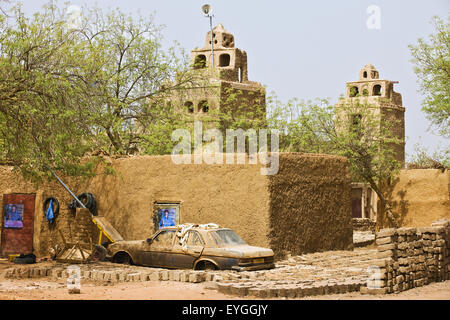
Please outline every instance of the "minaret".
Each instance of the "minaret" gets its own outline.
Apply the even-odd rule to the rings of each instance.
[[[235,82],[244,83],[248,82],[247,57],[246,52],[235,47],[235,43],[234,36],[230,33],[226,31],[222,24],[218,24],[213,30],[213,36],[212,38],[214,42],[213,46],[214,56],[214,67],[219,73],[219,79]],[[194,49],[191,53],[191,62],[194,69],[199,69],[211,67],[211,31],[206,34],[205,46],[200,49]]]
[[[219,24],[213,30],[212,36],[214,57],[214,67],[212,67],[211,50],[211,30],[206,34],[204,47],[191,50],[191,72],[201,79],[198,84],[194,84],[186,90],[179,92],[170,99],[174,103],[175,98],[183,113],[192,114],[194,119],[200,118],[204,121],[209,121],[213,122],[217,119],[213,114],[212,110],[220,110],[224,112],[251,116],[253,119],[257,117],[265,120],[265,89],[259,82],[248,81],[247,53],[235,47],[235,37],[224,29],[223,25]],[[227,127],[226,122],[221,125]]]
[[[405,109],[402,105],[402,98],[401,94],[394,91],[394,86],[398,81],[383,80],[379,78],[379,73],[372,64],[367,64],[359,71],[359,81],[346,82],[346,91],[345,98],[340,100],[336,105],[336,111],[340,105],[352,103],[358,100],[362,103],[366,102],[375,107],[374,111],[380,114],[380,124],[387,122],[395,123],[392,127],[393,135],[402,142],[393,146],[395,153],[395,157],[404,167],[405,157],[405,130],[404,115]]]

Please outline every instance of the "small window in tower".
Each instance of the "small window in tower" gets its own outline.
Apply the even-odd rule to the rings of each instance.
[[[381,85],[375,85],[373,88],[373,96],[381,96],[382,94],[382,89]]]
[[[199,69],[206,68],[206,56],[204,55],[197,55],[195,58],[194,69]]]
[[[222,67],[226,67],[230,65],[230,55],[226,53],[225,54],[221,54],[219,58],[219,66]]]
[[[194,106],[192,102],[191,101],[187,101],[184,105],[186,110],[187,110],[188,113],[194,113]]]
[[[350,88],[350,97],[356,97],[359,93],[358,87],[354,86]]]
[[[363,78],[367,78],[367,71],[364,71],[363,74]]]
[[[360,138],[362,133],[362,115],[360,114],[353,114],[351,118],[351,122],[350,129],[351,132],[356,135],[356,137]]]
[[[240,66],[238,69],[238,80],[241,84],[243,80],[242,77],[242,69]]]
[[[209,111],[209,105],[207,101],[206,100],[202,100],[198,105],[198,111],[200,111],[204,113],[208,113]]]

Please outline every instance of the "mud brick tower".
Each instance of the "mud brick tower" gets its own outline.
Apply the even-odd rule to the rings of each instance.
[[[218,110],[237,114],[242,112],[261,119],[265,119],[265,89],[259,82],[248,81],[248,74],[247,53],[235,47],[235,39],[233,35],[225,30],[220,23],[213,30],[213,50],[214,58],[212,60],[211,40],[211,32],[207,33],[204,47],[191,50],[191,73],[201,80],[187,89],[177,91],[170,99],[171,103],[176,103],[179,107],[183,114],[192,114],[194,119],[209,120],[214,121],[214,110]],[[214,60],[214,67],[211,61]]]
[[[357,102],[370,104],[374,113],[379,114],[380,126],[386,123],[390,123],[394,124],[390,128],[392,136],[398,139],[401,142],[388,146],[393,148],[395,154],[395,158],[404,166],[405,158],[405,126],[404,117],[405,109],[402,105],[402,98],[401,94],[394,91],[394,86],[398,81],[383,80],[379,78],[379,73],[372,64],[367,64],[360,70],[359,77],[359,81],[346,82],[346,89],[345,98],[340,100],[336,105],[336,113],[339,113],[339,108],[346,104],[351,104]]]

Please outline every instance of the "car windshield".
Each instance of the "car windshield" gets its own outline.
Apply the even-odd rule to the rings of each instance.
[[[247,243],[241,239],[233,230],[227,229],[221,229],[223,230],[218,230],[209,232],[210,235],[217,245],[226,245],[224,246],[233,245],[244,245]]]

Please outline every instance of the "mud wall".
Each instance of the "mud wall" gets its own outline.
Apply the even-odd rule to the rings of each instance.
[[[102,168],[98,169],[99,174],[93,178],[83,181],[63,177],[64,181],[76,195],[88,191],[96,196],[98,207],[98,214],[105,216],[126,240],[144,239],[154,233],[153,215],[155,202],[180,202],[180,223],[206,223],[213,222],[233,229],[246,241],[251,245],[268,246],[268,205],[267,178],[260,174],[261,165],[215,165],[197,164],[175,165],[169,156],[144,156],[111,160],[117,175],[102,174]],[[26,182],[20,176],[13,173],[11,167],[0,167],[0,195],[8,193],[36,193],[33,246],[36,254],[40,256],[48,254],[48,249],[61,241],[58,231],[59,228],[68,240],[76,238],[78,229],[75,222],[75,211],[67,209],[68,204],[73,200],[66,190],[57,182],[47,183],[36,186]],[[60,212],[54,224],[50,225],[46,222],[42,207],[44,199],[51,196],[57,198],[60,204]],[[97,234],[92,234],[93,240],[97,240]]]
[[[410,169],[401,171],[399,176],[390,187],[389,194],[389,198],[392,203],[393,213],[400,227],[417,227],[429,225],[435,220],[443,218],[450,218],[450,170],[443,171],[438,169]],[[379,220],[380,227],[388,227],[389,223],[381,212]]]
[[[260,165],[229,165],[185,164],[175,165],[172,161],[170,156],[141,156],[115,160],[113,166],[117,173],[116,177],[103,175],[90,180],[89,189],[98,199],[100,215],[104,215],[126,240],[144,239],[153,233],[154,228],[153,219],[153,207],[155,202],[180,202],[180,223],[207,223],[211,222],[234,229],[246,241],[250,244],[268,246],[266,238],[268,230],[268,208],[267,179],[259,173]]]
[[[180,202],[180,223],[206,223],[213,222],[233,229],[250,245],[272,247],[275,251],[288,250],[293,253],[352,248],[352,230],[350,200],[350,182],[346,159],[330,156],[293,154],[280,154],[280,169],[278,175],[266,176],[260,174],[261,164],[226,164],[218,165],[196,164],[174,164],[170,156],[140,156],[109,160],[117,175],[105,175],[99,166],[96,177],[85,180],[62,178],[77,196],[83,192],[90,192],[96,196],[98,207],[98,214],[105,217],[126,240],[144,239],[154,233],[154,202]],[[70,241],[78,237],[74,211],[66,207],[73,199],[58,182],[46,183],[36,186],[25,182],[8,167],[0,167],[0,194],[11,193],[36,193],[34,237],[35,255],[48,255],[48,249],[61,241],[58,232],[59,228]],[[53,226],[46,222],[42,207],[44,199],[51,196],[57,198],[60,204],[60,212]],[[97,240],[98,234],[92,233],[93,241]]]
[[[59,234],[58,230],[62,231],[67,241],[71,241],[75,239],[79,231],[78,225],[75,222],[75,210],[68,210],[68,203],[73,200],[66,190],[58,183],[45,181],[38,185],[36,185],[24,180],[19,172],[15,172],[12,167],[6,166],[0,166],[0,212],[3,212],[3,194],[23,193],[26,194],[36,194],[35,203],[34,214],[33,243],[34,253],[40,256],[44,256],[48,255],[48,249],[53,246],[62,241]],[[60,206],[59,213],[54,223],[50,224],[46,221],[43,209],[43,202],[48,197],[55,197],[59,202]],[[78,193],[78,188],[74,185],[72,189],[76,194],[81,193],[83,189]],[[66,181],[72,187],[71,182],[68,178]],[[3,227],[3,220],[0,224]],[[0,227],[0,237],[2,231]]]
[[[292,153],[280,154],[280,166],[278,174],[269,177],[270,209],[270,245],[272,249],[280,254],[289,252],[296,255],[313,252],[331,250],[346,250],[353,249],[351,203],[351,188],[348,164],[346,158],[326,155],[316,155]]]

